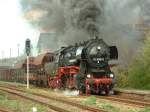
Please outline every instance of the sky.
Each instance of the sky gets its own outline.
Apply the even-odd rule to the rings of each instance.
[[[37,30],[33,29],[31,25],[29,25],[27,21],[23,18],[23,15],[21,10],[21,6],[19,0],[1,0],[0,3],[0,58],[9,58],[10,56],[10,48],[11,50],[11,57],[15,57],[18,56],[18,47],[19,49],[19,54],[21,55],[25,46],[25,41],[28,37],[30,39],[33,46],[35,47],[38,40],[39,33]],[[19,44],[19,48],[18,46]]]

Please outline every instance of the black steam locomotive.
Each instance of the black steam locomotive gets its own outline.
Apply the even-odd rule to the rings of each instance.
[[[105,94],[108,94],[110,90],[112,90],[115,81],[115,76],[113,72],[111,70],[111,66],[108,62],[111,60],[119,58],[118,57],[118,52],[116,46],[108,46],[103,40],[96,37],[95,39],[91,39],[82,43],[77,43],[73,46],[64,47],[55,53],[57,58],[55,58],[55,60],[57,64],[57,66],[55,70],[58,78],[56,78],[61,80],[56,82],[62,82],[59,85],[63,86],[65,88],[74,88],[87,93],[100,93],[105,92]],[[53,86],[54,85],[49,82],[50,86],[53,87]]]

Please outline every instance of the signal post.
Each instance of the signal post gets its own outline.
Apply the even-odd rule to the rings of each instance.
[[[27,57],[27,89],[29,89],[29,61],[30,49],[30,45],[31,47],[30,43],[30,39],[26,39],[25,45]]]

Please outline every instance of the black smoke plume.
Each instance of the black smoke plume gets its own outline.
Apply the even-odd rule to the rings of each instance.
[[[150,4],[149,0],[21,0],[22,7],[24,16],[30,23],[41,31],[48,32],[55,31],[57,35],[57,41],[60,46],[63,44],[71,44],[76,42],[85,40],[93,37],[97,35],[102,38],[106,41],[111,44],[116,44],[119,49],[120,64],[121,62],[125,66],[129,65],[128,64],[136,53],[142,44],[141,40],[143,40],[145,29],[149,28],[150,18],[150,10],[149,8]]]

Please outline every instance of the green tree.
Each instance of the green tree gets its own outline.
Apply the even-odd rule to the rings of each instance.
[[[129,75],[128,80],[129,78],[129,86],[134,88],[143,89],[149,89],[150,91],[150,33],[149,33],[144,43],[144,48],[143,46],[141,54],[134,59],[128,70]]]

